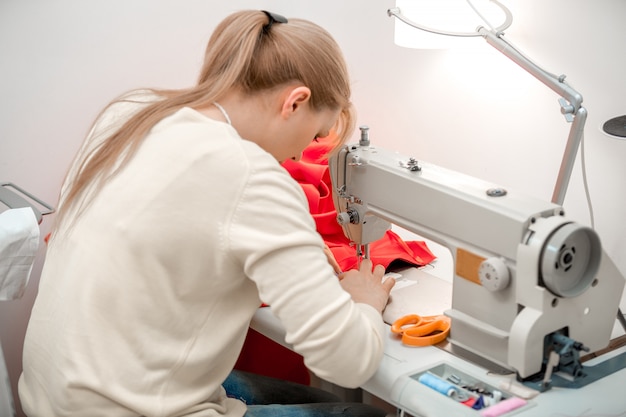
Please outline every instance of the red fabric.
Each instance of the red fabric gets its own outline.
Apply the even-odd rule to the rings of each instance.
[[[356,269],[357,263],[355,249],[343,232],[342,228],[336,221],[337,213],[335,209],[332,197],[332,186],[328,164],[327,154],[331,150],[333,138],[329,137],[313,143],[305,149],[302,159],[298,162],[290,160],[284,162],[283,166],[302,187],[307,197],[311,214],[315,220],[317,229],[334,255],[342,270]],[[370,243],[370,256],[373,264],[380,264],[387,268],[392,262],[401,261],[416,266],[423,266],[433,261],[435,257],[423,241],[404,241],[394,232],[390,230],[380,240]]]
[[[333,137],[328,137],[313,143],[305,149],[301,161],[286,160],[282,165],[302,187],[308,200],[310,211],[316,223],[316,228],[332,252],[338,263],[344,271],[356,268],[357,260],[355,249],[344,235],[342,227],[336,221],[336,212],[332,198],[332,187],[328,165],[327,154],[332,149]],[[263,375],[271,376],[307,385],[310,383],[308,370],[304,365],[302,357],[254,331],[250,330],[238,362],[234,368]],[[404,241],[390,229],[381,240],[370,243],[370,257],[374,265],[380,264],[386,267],[397,260],[418,267],[432,262],[435,257],[423,241]]]
[[[302,356],[293,351],[286,348],[252,329],[249,329],[242,351],[235,366],[236,369],[294,382],[306,385],[310,385],[310,375],[308,370],[304,364]]]

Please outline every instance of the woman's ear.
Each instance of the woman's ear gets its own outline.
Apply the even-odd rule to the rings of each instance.
[[[308,87],[304,86],[297,86],[299,87],[292,88],[288,91],[286,96],[285,96],[281,110],[281,114],[284,118],[288,118],[300,108],[301,106],[309,101],[311,96],[311,91]]]

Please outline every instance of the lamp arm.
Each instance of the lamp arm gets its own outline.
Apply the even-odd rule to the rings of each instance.
[[[503,38],[503,33],[489,30],[484,27],[480,27],[476,30],[479,35],[484,37],[489,44],[506,56],[569,102],[572,107],[571,109],[563,109],[563,114],[575,114],[582,101],[582,96],[570,86],[564,82],[566,75],[557,76],[546,71],[537,65],[524,55],[511,44]]]
[[[561,96],[561,112],[568,122],[572,122],[566,146],[551,201],[562,206],[580,143],[583,137],[584,127],[587,116],[587,111],[582,105],[582,95],[564,82],[565,75],[557,76],[546,71],[534,63],[503,38],[503,33],[490,30],[480,26],[476,31],[492,46],[517,64],[537,79]]]
[[[583,106],[579,106],[570,129],[566,146],[551,201],[556,204],[563,205],[567,189],[580,143],[583,137],[584,126],[587,116],[587,111]]]

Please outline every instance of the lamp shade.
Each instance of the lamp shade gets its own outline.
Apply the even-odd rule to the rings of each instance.
[[[488,0],[471,0],[471,4],[466,0],[397,0],[396,4],[403,16],[419,25],[437,32],[433,33],[426,30],[420,30],[396,19],[394,40],[397,45],[404,47],[420,49],[438,49],[460,47],[464,48],[479,44],[477,30],[478,26],[497,26],[505,20],[506,16],[501,9]],[[447,35],[442,33],[455,33],[461,36],[455,36]]]

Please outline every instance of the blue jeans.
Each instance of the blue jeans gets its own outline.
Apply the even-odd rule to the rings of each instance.
[[[291,382],[245,372],[234,370],[223,384],[228,396],[239,399],[248,405],[245,417],[325,417],[329,416],[358,417],[384,417],[386,412],[362,403],[349,403],[341,402],[339,398],[333,394],[323,390]]]

